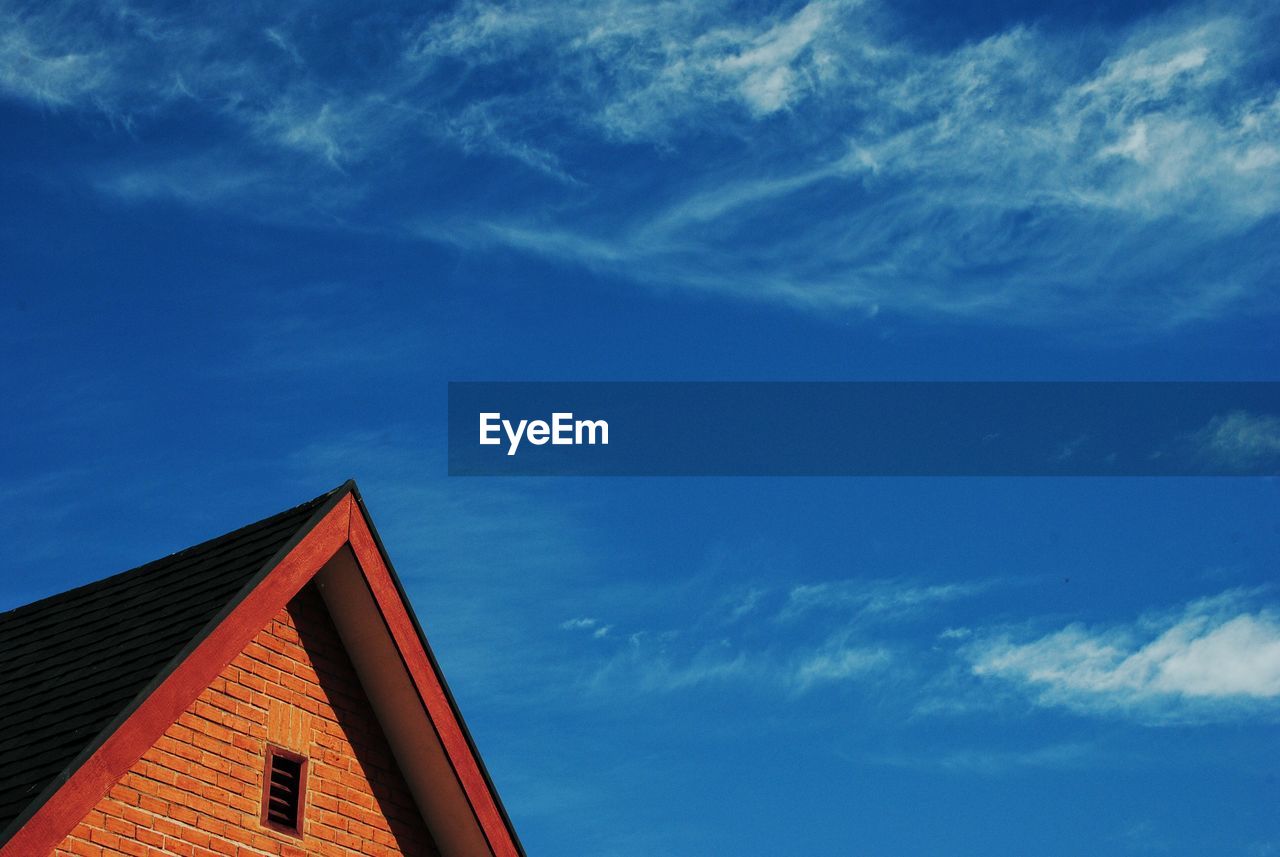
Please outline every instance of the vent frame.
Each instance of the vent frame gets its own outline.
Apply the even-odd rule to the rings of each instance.
[[[266,755],[262,785],[261,824],[266,828],[298,838],[302,837],[304,817],[306,806],[306,792],[309,766],[307,757],[282,747],[268,744]],[[285,805],[292,809],[293,821],[291,826],[287,811],[284,816],[272,810],[272,796],[279,796],[280,789],[276,787],[277,782],[281,782],[285,800],[292,796],[293,802]],[[291,778],[297,781],[291,796],[287,791],[287,781]],[[296,768],[296,773],[289,769]]]

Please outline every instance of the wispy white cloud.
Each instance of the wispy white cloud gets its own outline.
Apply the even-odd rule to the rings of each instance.
[[[623,648],[595,670],[587,681],[587,687],[596,692],[611,695],[619,693],[670,693],[702,686],[741,682],[755,687],[767,680],[772,685],[771,671],[745,651],[732,651],[725,645],[707,645],[688,653],[673,653],[668,645],[671,636],[632,633]]]
[[[600,623],[596,619],[588,617],[580,617],[566,620],[559,625],[560,630],[573,631],[582,631],[589,632],[591,637],[595,639],[605,639],[613,629],[613,625]]]
[[[786,598],[742,625],[697,619],[659,630],[639,627],[645,618],[633,615],[620,635],[595,620],[573,619],[561,626],[591,633],[607,628],[614,647],[593,648],[597,659],[584,676],[585,687],[601,697],[684,692],[701,687],[795,698],[838,689],[889,699],[915,717],[987,715],[1024,707],[1029,696],[1037,705],[1148,724],[1217,722],[1245,717],[1273,717],[1280,709],[1280,613],[1261,601],[1267,590],[1233,590],[1168,611],[1147,613],[1132,622],[1095,627],[1074,624],[1039,634],[1006,630],[982,620],[962,626],[952,625],[959,604],[992,589],[989,581],[936,586],[913,581],[875,581],[863,587],[816,584],[791,587]],[[933,763],[994,773],[1038,766],[1066,766],[1081,761],[1082,747],[1064,746],[999,758],[961,752]],[[708,604],[707,615],[723,618],[723,604]],[[767,635],[752,633],[762,623],[772,627]],[[921,633],[922,621],[935,629]]]
[[[827,18],[829,8],[836,4],[813,2],[802,8],[791,18],[777,24],[753,39],[749,47],[721,61],[720,66],[726,73],[743,75],[738,89],[750,110],[757,115],[769,114],[785,108],[796,95],[802,70],[796,68],[798,58],[811,49]],[[823,60],[811,60],[804,65],[812,68]]]
[[[1250,606],[1250,593],[1231,591],[1215,597],[1194,601],[1177,611],[1145,617],[1129,625],[1094,628],[1073,624],[1035,639],[1021,640],[1007,633],[978,639],[963,650],[976,676],[1008,682],[1025,690],[1036,702],[1092,713],[1116,713],[1154,720],[1194,719],[1228,715],[1237,710],[1251,710],[1280,701],[1280,616],[1274,608]]]
[[[445,63],[462,63],[469,75],[479,75],[513,62],[537,68],[540,85],[509,81],[524,97],[509,107],[523,113],[551,113],[585,123],[613,139],[664,141],[700,118],[699,112],[709,107],[735,107],[743,118],[761,118],[787,107],[827,77],[835,60],[831,40],[843,37],[841,19],[855,4],[833,0],[815,0],[790,12],[739,18],[724,0],[697,4],[563,0],[557,3],[515,2],[500,6],[481,0],[459,3],[449,14],[426,21],[414,35],[404,56],[409,66],[428,76]]]
[[[867,675],[887,666],[892,657],[888,649],[866,645],[849,645],[842,642],[827,645],[817,651],[800,657],[792,669],[790,678],[797,690],[806,690],[818,684],[841,682]]]
[[[799,585],[792,588],[779,615],[780,619],[791,620],[816,611],[835,611],[851,613],[861,619],[897,618],[920,613],[957,600],[974,597],[999,585],[1000,581],[975,581],[938,584],[924,584],[906,580],[849,578],[844,580]]]
[[[1195,256],[1170,265],[1146,250],[1155,243],[1173,251],[1242,233],[1280,208],[1280,163],[1276,146],[1280,101],[1274,83],[1254,75],[1270,49],[1258,40],[1254,8],[1222,13],[1208,6],[1157,18],[1080,48],[1079,38],[1021,27],[946,52],[926,53],[883,36],[866,6],[813,3],[761,32],[717,27],[704,14],[666,22],[666,31],[689,35],[665,40],[650,32],[651,19],[603,17],[587,44],[525,18],[516,30],[478,28],[460,20],[468,56],[499,56],[502,44],[528,50],[541,38],[554,56],[577,58],[625,34],[630,49],[611,56],[630,71],[585,94],[566,82],[538,95],[539,110],[571,110],[626,138],[670,142],[689,116],[731,135],[784,105],[797,111],[783,133],[756,123],[750,156],[735,165],[713,160],[624,223],[584,228],[520,216],[498,218],[452,234],[459,243],[498,243],[666,285],[681,285],[825,310],[897,311],[1039,322],[1132,313],[1139,299],[1144,322],[1172,324],[1213,316],[1259,295],[1251,271],[1179,273]],[[722,75],[752,69],[736,83]]]
[[[988,776],[1001,776],[1031,770],[1067,770],[1095,766],[1102,757],[1114,760],[1114,754],[1104,755],[1096,745],[1082,742],[1065,742],[1026,749],[984,748],[968,748],[946,749],[925,753],[919,752],[884,754],[871,758],[871,762],[896,767]]]
[[[262,193],[263,189],[279,178],[259,168],[245,167],[239,169],[226,162],[211,163],[194,158],[165,163],[150,164],[144,169],[127,168],[117,171],[99,169],[92,180],[98,191],[128,202],[155,200],[176,200],[195,205],[215,205],[231,202]]]
[[[883,686],[886,675],[908,676],[921,666],[899,655],[916,645],[902,623],[914,622],[958,600],[973,597],[995,585],[989,582],[931,585],[909,580],[854,579],[795,586],[771,599],[761,586],[734,592],[732,598],[713,600],[684,624],[660,630],[639,629],[619,636],[619,646],[594,670],[588,684],[598,692],[673,692],[706,685],[731,685],[743,689],[800,696],[826,687],[845,686],[862,687]],[[764,624],[773,629],[764,636],[757,631]]]
[[[678,633],[651,634],[630,634],[624,646],[591,673],[586,685],[598,694],[673,693],[700,687],[732,687],[749,692],[780,693],[799,696],[825,685],[873,683],[877,673],[882,673],[894,663],[891,651],[883,646],[857,645],[841,634],[817,646],[779,646],[760,648],[738,644],[728,640],[707,641],[685,640]]]
[[[493,96],[480,101],[471,102],[450,113],[440,129],[451,143],[467,154],[489,154],[509,159],[566,185],[581,185],[580,181],[568,172],[560,157],[553,151],[528,137],[519,126],[520,107],[511,96]]]
[[[45,106],[56,107],[73,105],[95,100],[113,85],[112,70],[106,58],[90,50],[50,49],[37,43],[30,32],[17,25],[12,15],[4,17],[3,31],[0,35],[0,92]]]
[[[899,313],[1037,325],[1077,324],[1086,320],[1161,327],[1275,303],[1275,254],[1254,232],[1280,213],[1280,93],[1275,76],[1274,12],[1262,4],[1191,4],[1112,30],[1015,26],[947,47],[927,48],[903,38],[892,8],[875,2],[816,0],[747,14],[741,4],[566,0],[499,4],[469,0],[426,14],[410,9],[360,20],[351,46],[320,37],[319,18],[216,5],[200,16],[119,0],[94,11],[69,2],[0,10],[0,95],[56,110],[109,116],[148,146],[151,117],[199,114],[203,139],[122,164],[97,165],[96,184],[124,201],[164,197],[247,212],[290,211],[301,220],[405,232],[479,251],[498,246],[649,284],[787,304],[822,313]],[[467,195],[441,194],[453,172],[469,166]],[[181,181],[183,165],[201,165],[190,184]]]
[[[1234,411],[1215,417],[1191,437],[1197,453],[1215,464],[1241,470],[1250,470],[1260,465],[1280,465],[1280,418],[1266,414],[1256,414],[1245,411]]]
[[[969,182],[969,192],[952,198],[972,204],[1010,209],[1038,205],[1097,211],[1120,210],[1140,219],[1193,217],[1213,229],[1229,228],[1275,210],[1280,198],[1280,177],[1264,168],[1255,174],[1249,164],[1266,162],[1278,118],[1275,86],[1248,87],[1248,67],[1261,56],[1244,17],[1208,14],[1147,22],[1113,46],[1093,69],[1070,62],[1054,38],[1034,30],[1016,29],[939,57],[898,83],[892,92],[905,112],[901,127],[865,146],[877,172],[924,174],[943,183]]]
[[[758,611],[764,598],[768,593],[767,589],[757,586],[751,586],[740,592],[734,593],[725,599],[724,603],[727,613],[725,620],[730,623],[739,621]]]

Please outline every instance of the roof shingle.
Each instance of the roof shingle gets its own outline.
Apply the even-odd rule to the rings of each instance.
[[[293,540],[339,488],[307,503],[148,564],[0,614],[0,843],[37,797],[70,774],[69,767],[155,684],[271,559]]]

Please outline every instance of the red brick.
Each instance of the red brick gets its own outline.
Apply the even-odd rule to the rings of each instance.
[[[263,855],[335,857],[352,854],[431,854],[429,836],[318,596],[306,590],[244,649],[54,851],[66,857],[100,857],[104,854],[259,857]],[[304,754],[311,760],[303,837],[294,837],[263,827],[259,822],[268,707],[283,703],[310,714],[314,725]]]

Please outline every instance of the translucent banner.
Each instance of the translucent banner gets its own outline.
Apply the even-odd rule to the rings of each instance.
[[[858,382],[842,383],[592,382],[459,382],[449,384],[449,474],[459,476],[1264,476],[1280,474],[1280,382]]]

